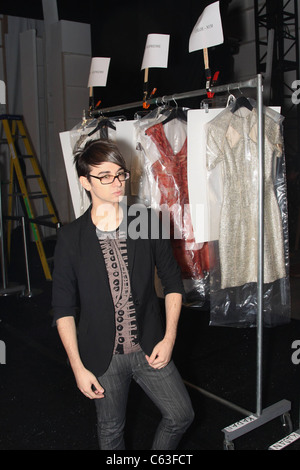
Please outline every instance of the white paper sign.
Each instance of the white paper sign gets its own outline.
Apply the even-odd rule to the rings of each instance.
[[[162,68],[167,68],[168,59],[169,45],[170,35],[162,34],[149,34],[147,38],[144,54],[141,70],[148,68],[153,68],[157,67]]]
[[[108,71],[110,63],[110,58],[105,58],[95,57],[97,58],[92,58],[92,62],[91,65],[89,78],[88,83],[88,87],[101,86],[106,86]]]
[[[206,7],[201,15],[198,20],[191,34],[189,42],[189,52],[192,52],[198,50],[215,46],[224,42],[223,32],[220,12],[219,5],[219,1]]]

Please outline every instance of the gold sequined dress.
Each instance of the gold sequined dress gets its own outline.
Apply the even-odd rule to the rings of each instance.
[[[207,125],[207,169],[212,170],[217,164],[222,164],[223,178],[223,198],[220,218],[219,247],[221,283],[221,288],[240,286],[252,282],[257,282],[258,224],[258,164],[257,141],[257,112],[254,107],[251,112],[244,107],[233,113],[228,107]],[[280,124],[265,114],[264,119],[264,275],[264,283],[269,283],[286,276],[282,217],[274,189],[274,168],[277,158],[282,157],[283,141]]]

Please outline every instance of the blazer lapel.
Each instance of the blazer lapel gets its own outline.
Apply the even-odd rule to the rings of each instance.
[[[105,280],[106,287],[110,288],[104,259],[99,243],[96,233],[96,228],[92,221],[91,216],[90,209],[87,214],[87,219],[83,228],[82,234],[82,238],[81,242],[86,253],[88,264],[88,269],[96,276],[100,279]]]
[[[93,223],[91,217],[91,213],[89,209],[86,213],[86,218],[83,222],[82,238],[81,242],[88,258],[89,264],[89,269],[96,273],[101,274],[101,278],[105,277],[108,287],[109,285],[108,278],[106,272],[105,262],[99,244],[96,233],[96,229]],[[136,246],[136,241],[129,236],[128,229],[130,221],[134,219],[134,217],[128,215],[128,208],[126,214],[126,219],[123,221],[125,225],[127,244],[128,266],[130,276],[133,270],[135,254]]]

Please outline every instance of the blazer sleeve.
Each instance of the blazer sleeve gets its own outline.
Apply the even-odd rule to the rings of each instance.
[[[70,238],[66,237],[65,227],[62,227],[58,232],[57,241],[54,254],[54,264],[52,288],[52,304],[54,323],[61,317],[68,316],[76,316],[78,306],[77,283],[74,266],[75,258],[75,250],[70,242]]]
[[[185,292],[181,275],[181,271],[174,257],[169,234],[169,230],[163,224],[160,218],[152,213],[151,216],[151,223],[153,228],[153,222],[158,229],[158,230],[151,231],[151,237],[152,249],[158,276],[161,281],[165,296],[169,293],[180,293],[185,300]],[[159,234],[153,238],[153,233]]]

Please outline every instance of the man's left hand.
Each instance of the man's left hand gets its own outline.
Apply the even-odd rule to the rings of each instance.
[[[150,357],[146,355],[146,358],[150,366],[156,369],[160,369],[164,367],[170,362],[172,354],[173,347],[172,343],[166,340],[162,340],[155,346]]]

